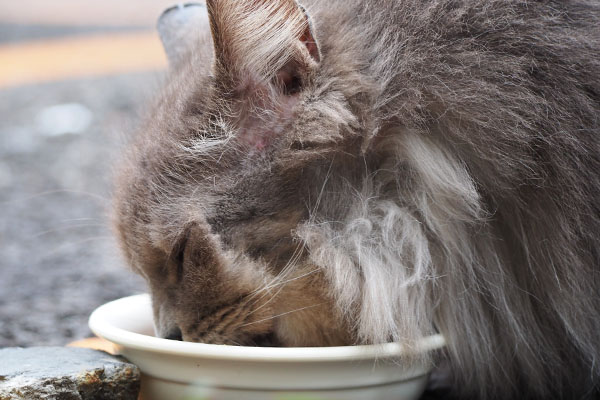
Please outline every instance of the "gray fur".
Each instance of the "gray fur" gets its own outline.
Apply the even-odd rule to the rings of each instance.
[[[115,199],[115,224],[128,261],[149,281],[161,333],[179,327],[184,339],[248,345],[259,335],[272,335],[278,345],[322,345],[402,341],[410,345],[421,336],[441,331],[449,341],[445,356],[462,392],[482,398],[592,398],[599,385],[600,331],[599,270],[600,200],[600,4],[596,1],[412,1],[303,1],[313,25],[294,13],[292,0],[254,1],[213,0],[208,3],[213,38],[205,31],[187,62],[175,71],[153,111],[123,159]],[[318,45],[320,59],[311,59],[314,48],[304,48],[297,37],[308,29]],[[299,78],[299,92],[287,90],[291,77]],[[245,23],[239,33],[230,21]],[[266,26],[260,15],[275,18]],[[272,41],[259,50],[260,38]],[[408,361],[429,361],[414,355]],[[260,55],[273,48],[271,58]],[[221,330],[217,321],[228,320]],[[255,29],[261,35],[247,38]]]

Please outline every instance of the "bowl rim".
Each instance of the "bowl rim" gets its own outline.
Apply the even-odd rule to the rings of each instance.
[[[186,357],[209,358],[215,360],[234,360],[240,362],[303,362],[326,361],[334,362],[348,360],[379,360],[399,358],[408,351],[406,346],[400,343],[389,343],[369,345],[336,346],[326,347],[263,347],[239,346],[184,342],[165,339],[129,331],[111,324],[107,319],[116,308],[122,311],[124,306],[150,304],[150,296],[146,294],[139,294],[111,301],[100,306],[93,311],[89,318],[88,325],[94,334],[125,348],[148,351],[154,353],[182,356]],[[444,337],[439,333],[421,338],[417,341],[415,346],[418,353],[440,349],[446,345]]]

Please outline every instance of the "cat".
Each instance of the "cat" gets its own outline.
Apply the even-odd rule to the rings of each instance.
[[[149,282],[157,332],[161,337],[219,344],[273,346],[322,346],[399,341],[411,348],[420,337],[441,332],[448,343],[442,354],[411,354],[406,362],[449,362],[458,394],[480,398],[593,398],[600,376],[600,246],[600,3],[596,1],[440,0],[307,0],[301,5],[292,0],[209,0],[194,11],[195,18],[168,18],[175,10],[165,14],[162,33],[172,65],[167,84],[125,152],[117,173],[114,200],[114,225],[127,262]]]

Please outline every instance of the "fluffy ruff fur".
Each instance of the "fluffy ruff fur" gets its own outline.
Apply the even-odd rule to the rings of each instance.
[[[364,118],[383,139],[371,144],[372,154],[385,162],[375,170],[366,170],[359,185],[353,183],[341,197],[348,214],[335,224],[326,220],[305,224],[299,232],[311,250],[311,260],[323,267],[334,289],[340,308],[352,315],[359,337],[365,342],[409,341],[432,332],[431,320],[448,341],[448,355],[458,380],[456,386],[479,398],[511,398],[519,397],[562,398],[593,397],[599,383],[600,267],[600,7],[597,2],[405,1],[361,5],[354,1],[344,25],[353,27],[333,45],[365,58],[365,48],[357,49],[346,38],[353,37],[372,46],[365,59],[365,73],[374,81],[374,119]]]

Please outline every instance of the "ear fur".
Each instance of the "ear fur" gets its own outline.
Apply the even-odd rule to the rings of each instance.
[[[209,24],[207,10],[205,4],[195,3],[188,3],[186,4],[179,4],[164,11],[157,23],[157,28],[171,67],[176,67],[185,57],[192,48],[200,32],[208,28]]]
[[[317,67],[321,57],[306,10],[293,0],[206,0],[215,52],[215,75],[229,78],[238,84],[248,77],[253,80],[266,81],[278,80],[286,86],[297,78],[308,74]]]

